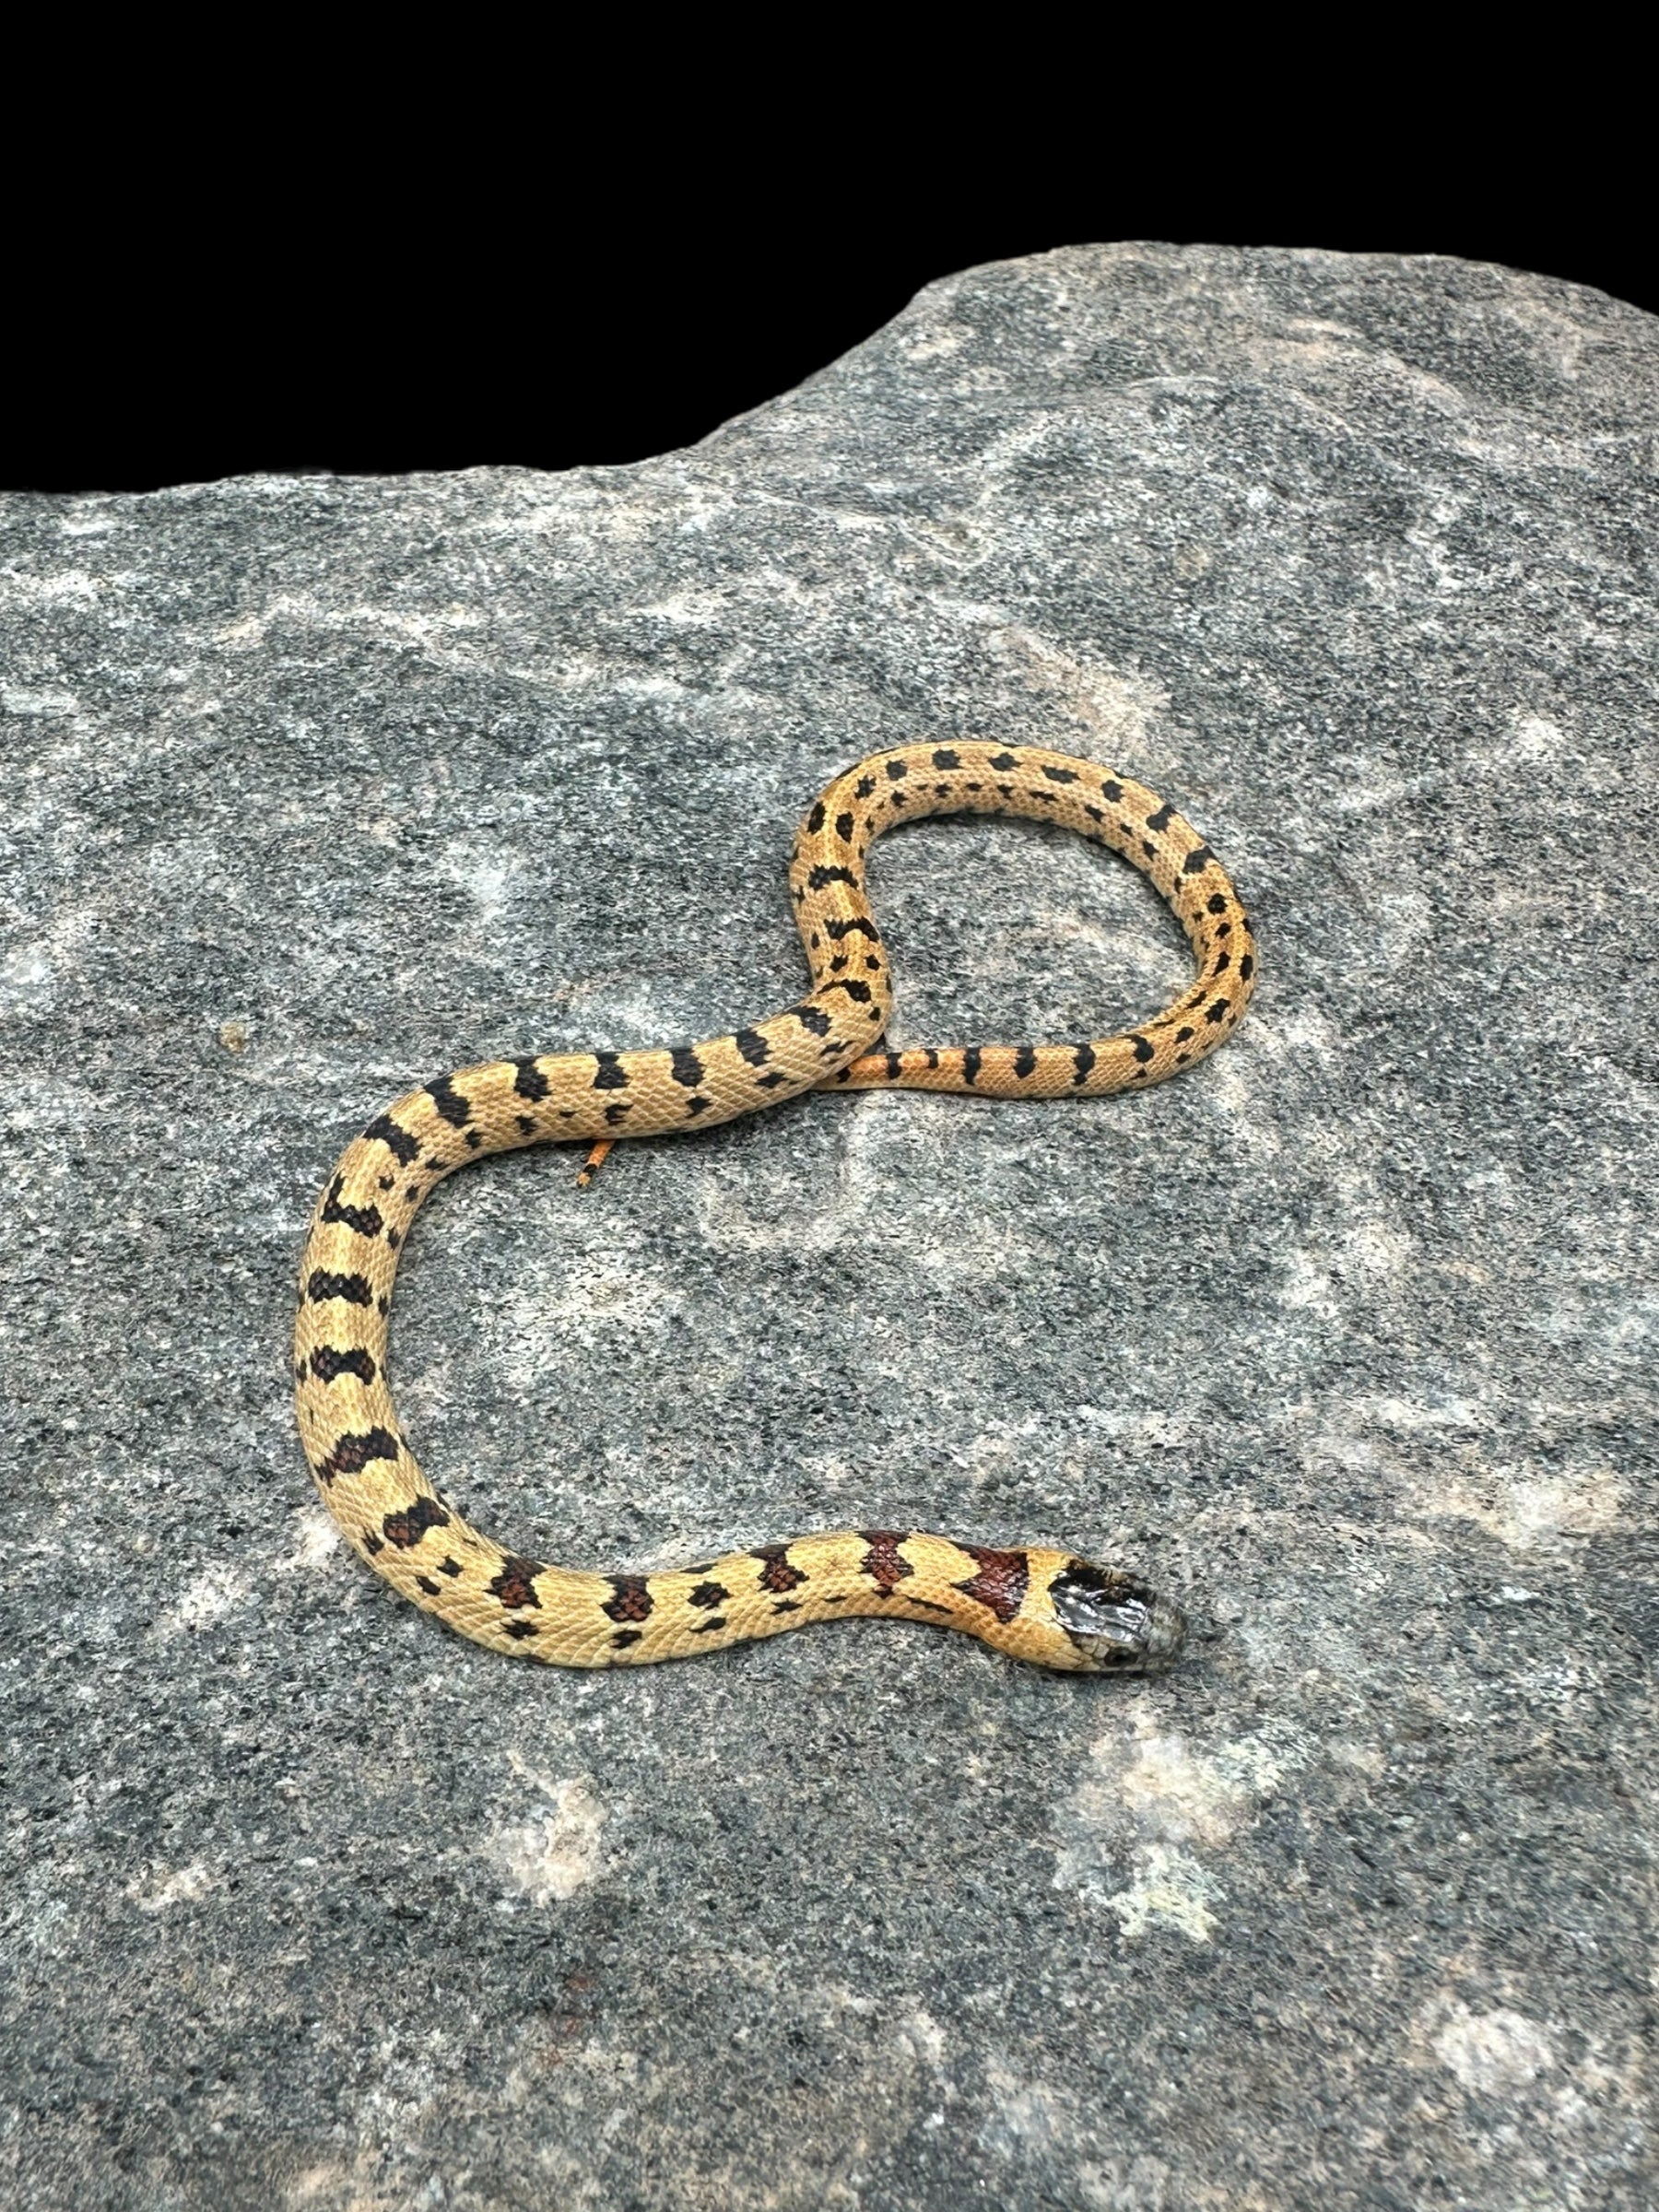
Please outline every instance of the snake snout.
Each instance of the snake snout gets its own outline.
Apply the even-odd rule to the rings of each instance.
[[[1094,1671],[1141,1674],[1158,1672],[1174,1663],[1188,1632],[1185,1616],[1172,1602],[1135,1576],[1074,1559],[1049,1587],[1057,1623]]]

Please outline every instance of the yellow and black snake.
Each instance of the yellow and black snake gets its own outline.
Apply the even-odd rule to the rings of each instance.
[[[1198,1061],[1230,1036],[1253,991],[1254,955],[1247,917],[1224,870],[1193,827],[1147,788],[1084,760],[1020,743],[907,746],[864,759],[828,786],[800,826],[789,881],[814,987],[793,1006],[735,1034],[666,1050],[569,1053],[488,1063],[441,1076],[390,1105],[344,1152],[316,1207],[302,1256],[295,1347],[297,1413],[310,1464],[327,1506],[355,1549],[403,1594],[489,1649],[570,1666],[635,1665],[716,1650],[816,1621],[859,1614],[927,1621],[969,1631],[1009,1655],[1075,1672],[1147,1672],[1173,1659],[1185,1629],[1178,1609],[1135,1577],[1056,1549],[991,1547],[912,1531],[870,1529],[794,1537],[674,1571],[607,1574],[582,1571],[505,1552],[436,1493],[402,1437],[386,1375],[388,1312],[399,1253],[418,1207],[437,1183],[472,1159],[546,1141],[610,1141],[710,1126],[816,1088],[908,1088],[1006,1100],[1091,1098],[1151,1085]],[[1128,1031],[1078,1044],[885,1050],[893,990],[882,940],[864,891],[864,862],[872,840],[893,823],[967,810],[1060,823],[1119,852],[1147,876],[1183,925],[1198,969],[1196,983],[1165,1012]]]

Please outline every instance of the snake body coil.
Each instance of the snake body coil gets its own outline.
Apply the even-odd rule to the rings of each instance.
[[[1059,1550],[993,1548],[912,1531],[868,1530],[802,1536],[671,1572],[600,1574],[506,1553],[436,1493],[403,1439],[386,1378],[388,1312],[399,1252],[418,1207],[436,1184],[472,1159],[536,1143],[654,1135],[712,1125],[816,1088],[907,1088],[1020,1100],[1097,1097],[1158,1083],[1205,1056],[1229,1036],[1253,992],[1253,949],[1246,915],[1222,867],[1193,828],[1148,789],[1089,762],[1032,747],[964,743],[902,747],[865,759],[828,786],[794,841],[789,880],[814,988],[794,1006],[737,1033],[671,1050],[567,1053],[484,1064],[439,1077],[393,1103],[345,1151],[315,1210],[302,1257],[294,1360],[299,1421],[310,1465],[328,1508],[356,1550],[404,1595],[493,1651],[587,1668],[693,1655],[822,1619],[855,1615],[892,1616],[963,1629],[1008,1654],[1069,1671],[1144,1671],[1172,1659],[1184,1630],[1179,1611],[1134,1577]],[[965,810],[1057,822],[1119,852],[1147,876],[1183,925],[1198,969],[1195,985],[1158,1018],[1123,1033],[1078,1044],[881,1050],[893,996],[884,945],[865,894],[863,863],[872,839],[894,823]]]

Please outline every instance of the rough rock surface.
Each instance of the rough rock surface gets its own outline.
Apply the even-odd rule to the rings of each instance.
[[[1446,261],[1127,245],[1069,250],[942,282],[850,358],[692,450],[628,469],[235,481],[146,496],[3,502],[5,1336],[9,1790],[1,2189],[32,2207],[627,2208],[1274,2212],[1284,2206],[1605,2207],[1651,2204],[1641,2060],[1653,1969],[1652,1523],[1654,865],[1654,322],[1563,283]],[[1132,770],[1208,831],[1259,917],[1263,985],[1242,1034],[1190,1080],[1074,1111],[885,1096],[813,1100],[710,1134],[621,1151],[585,1195],[566,1153],[491,1161],[445,1187],[413,1239],[394,1326],[403,1412],[435,1478],[537,1555],[651,1566],[823,1525],[916,1524],[1133,1558],[1206,1612],[1218,1633],[1153,1687],[1048,1678],[922,1628],[826,1629],[702,1664],[592,1679],[512,1666],[438,1630],[336,1548],[297,1450],[285,1374],[292,1272],[307,1207],[344,1139],[412,1079],[509,1051],[673,1042],[777,1009],[801,983],[782,868],[798,812],[858,752],[933,733],[1041,739]],[[1158,1006],[1186,971],[1173,927],[1120,863],[1027,826],[929,824],[877,848],[872,883],[897,949],[903,1041],[1076,1036]]]

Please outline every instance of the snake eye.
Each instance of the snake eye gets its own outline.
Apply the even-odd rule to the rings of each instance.
[[[1102,1671],[1142,1673],[1160,1670],[1177,1658],[1186,1632],[1186,1619],[1175,1606],[1136,1577],[1074,1559],[1050,1584],[1049,1593],[1056,1621],[1074,1645]]]

